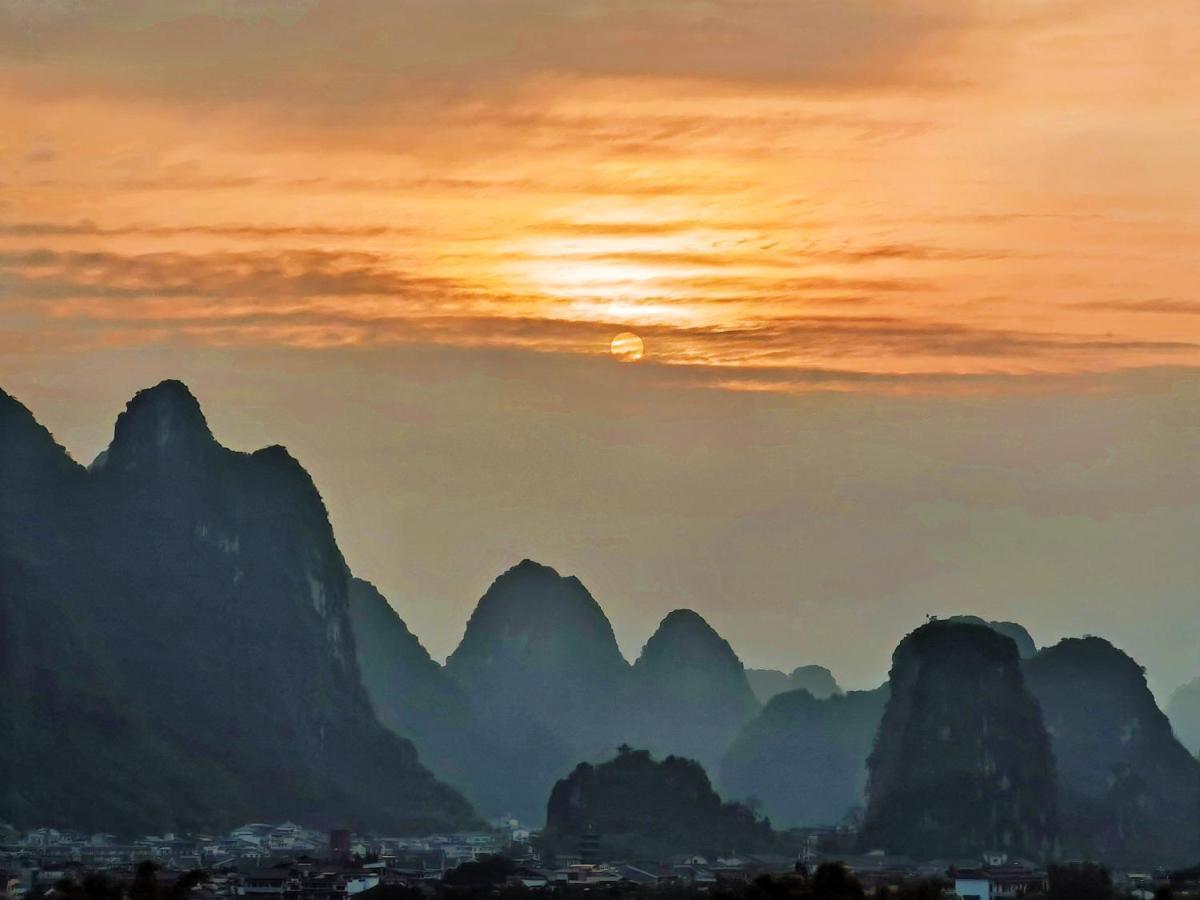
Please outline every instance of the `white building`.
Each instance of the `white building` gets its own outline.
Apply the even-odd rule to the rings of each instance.
[[[990,884],[987,878],[977,874],[966,877],[955,877],[955,895],[962,900],[991,900]]]
[[[1017,866],[1000,866],[959,872],[955,874],[955,895],[963,900],[1009,900],[1043,892],[1047,887],[1047,877],[1045,872]]]

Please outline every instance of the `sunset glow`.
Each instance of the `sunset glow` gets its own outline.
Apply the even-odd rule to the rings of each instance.
[[[349,628],[326,615],[350,601],[350,574],[396,614],[405,675],[375,669],[398,705],[440,716],[450,695],[398,686],[421,671],[443,677],[497,574],[524,569],[537,612],[496,628],[506,652],[526,654],[526,624],[557,658],[637,660],[668,617],[716,649],[677,658],[782,675],[825,666],[846,691],[878,692],[903,636],[936,617],[1019,624],[1038,646],[1093,633],[1128,655],[1129,683],[1164,700],[1177,685],[1194,684],[1200,749],[1200,556],[1194,551],[1200,511],[1200,6],[1193,0],[276,0],[0,0],[0,539],[0,632],[9,631],[30,766],[48,793],[43,824],[75,833],[131,837],[103,819],[69,822],[58,809],[92,774],[70,768],[92,732],[62,739],[44,724],[75,708],[93,725],[122,721],[91,672],[163,655],[145,679],[192,664],[177,683],[233,720],[180,718],[169,731],[201,742],[197,785],[224,770],[232,735],[279,724],[281,788],[313,773],[350,779],[335,745],[374,752],[376,742],[341,726],[363,696],[318,711],[295,686],[357,688]],[[514,731],[497,719],[485,731],[514,737],[514,757],[494,756],[496,783],[563,772],[627,742],[607,732],[567,759],[542,759],[569,718],[534,700],[553,728]],[[703,695],[637,708],[620,689],[599,700],[583,691],[562,709],[648,723],[663,717],[738,723]],[[252,691],[257,707],[234,702],[238,685],[266,685],[254,662],[260,650],[279,660],[281,692]],[[253,813],[231,782],[218,792],[250,822],[305,818],[270,804]],[[498,670],[471,707],[499,709],[522,693]],[[8,834],[28,794],[0,776],[0,838]],[[138,824],[139,833],[228,832],[190,817]],[[156,758],[102,752],[95,771],[158,770]],[[366,796],[407,808],[417,795],[362,774]],[[47,659],[88,683],[77,704],[48,677]],[[1173,835],[1200,834],[1161,813],[1168,804],[1147,795],[1143,810]],[[95,661],[65,625],[97,617]],[[185,803],[205,798],[162,768],[162,789]],[[132,777],[107,797],[157,804]],[[563,684],[530,653],[531,689]],[[311,648],[333,635],[339,664],[326,672]],[[163,721],[138,699],[125,733]],[[311,757],[292,754],[298,723],[315,728]],[[1063,859],[1088,859],[1110,839],[1098,831]],[[1123,693],[1083,705],[1130,718]],[[578,645],[558,642],[558,615],[590,636]],[[329,826],[360,827],[334,792]],[[850,823],[848,802],[803,824]],[[536,832],[553,785],[545,784],[526,822]],[[691,850],[751,851],[726,835]],[[279,635],[316,615],[322,622],[289,644]],[[475,744],[461,733],[413,759]],[[861,852],[908,855],[860,834]],[[183,641],[196,625],[215,636],[209,649]],[[54,888],[60,900],[88,894],[88,881]],[[54,745],[64,764],[42,768],[41,749]],[[1168,869],[1131,848],[1141,872]],[[174,617],[149,631],[138,611]],[[710,739],[666,752],[709,753]],[[808,735],[807,702],[789,706]],[[33,845],[2,840],[14,861]],[[810,793],[790,775],[780,790]],[[726,764],[707,760],[718,787]]]
[[[612,355],[617,359],[623,362],[636,362],[642,359],[644,352],[644,343],[638,335],[630,332],[623,332],[613,338],[610,347]]]
[[[349,4],[394,40],[420,47],[409,26],[428,26],[439,51],[397,68],[388,52],[342,57],[338,35],[354,26],[342,5],[197,3],[170,14],[100,3],[91,17],[20,2],[5,15],[2,40],[15,61],[0,77],[0,112],[5,122],[0,258],[6,316],[0,352],[137,343],[226,346],[374,347],[413,342],[581,354],[625,323],[654,336],[657,364],[689,367],[711,384],[786,390],[844,386],[866,374],[896,387],[931,377],[1059,376],[1200,363],[1193,292],[1200,264],[1200,192],[1189,172],[1196,149],[1194,32],[1171,27],[1184,4],[1169,0],[1150,13],[1118,2],[1018,6],[849,3],[826,24],[837,58],[815,57],[807,21],[747,16],[724,55],[703,48],[704,35],[744,9],[729,0],[688,18],[676,6],[605,1],[588,22],[588,45],[606,46],[634,19],[645,34],[675,35],[679,46],[625,47],[611,57],[569,54],[579,24],[545,3],[530,21],[495,22],[493,55],[533,24],[544,30],[544,57],[490,63],[486,77],[454,43],[475,40],[447,3],[445,16],[419,4]],[[286,32],[290,46],[313,46],[322,74],[286,58],[265,78],[263,55]],[[192,67],[191,59],[226,46],[220,73]],[[870,28],[889,29],[887,51],[870,44]],[[1137,84],[1167,85],[1148,104]]]

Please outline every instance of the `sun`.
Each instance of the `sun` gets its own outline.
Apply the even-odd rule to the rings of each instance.
[[[644,356],[644,344],[642,340],[637,334],[630,332],[622,332],[612,339],[610,350],[612,354],[619,362],[636,362]]]

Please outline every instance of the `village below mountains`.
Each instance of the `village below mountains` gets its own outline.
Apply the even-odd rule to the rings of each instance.
[[[111,445],[87,467],[75,462],[22,404],[0,391],[0,773],[0,859],[9,896],[283,896],[311,900],[381,890],[682,889],[799,898],[929,889],[963,898],[1050,894],[1074,877],[1140,896],[1188,891],[1200,851],[1200,688],[1182,688],[1168,718],[1151,695],[1141,664],[1101,637],[1082,635],[1040,649],[1023,626],[965,615],[917,623],[894,651],[888,681],[873,690],[844,692],[828,670],[802,665],[791,674],[746,669],[734,648],[691,609],[671,611],[632,664],[622,656],[604,610],[579,580],[527,559],[500,574],[475,607],[459,646],[442,665],[434,661],[377,589],[348,571],[320,496],[301,464],[280,446],[242,454],[219,445],[187,386],[169,380],[137,394],[117,420]]]

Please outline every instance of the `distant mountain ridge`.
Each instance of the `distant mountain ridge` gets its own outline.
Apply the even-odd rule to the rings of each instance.
[[[1200,855],[1200,830],[1195,826],[1200,812],[1200,762],[1177,740],[1165,715],[1160,711],[1148,687],[1143,670],[1133,659],[1100,637],[1067,638],[1024,663],[1026,681],[1040,703],[1058,763],[1058,790],[1064,853],[1076,856],[1091,856],[1133,865],[1151,857],[1178,865],[1192,864]]]
[[[804,690],[817,699],[825,699],[843,692],[830,670],[820,665],[805,665],[796,668],[789,674],[777,670],[761,669],[747,669],[746,674],[751,687],[760,703],[764,705],[775,696],[789,691]]]
[[[633,667],[622,657],[606,615],[579,581],[526,558],[498,577],[479,600],[460,644],[442,668],[432,661],[378,592],[363,582],[352,583],[351,594],[360,663],[373,704],[388,727],[411,738],[440,775],[466,791],[484,810],[539,821],[549,789],[581,760],[604,760],[621,744],[651,747],[656,753],[700,758],[715,773],[725,746],[759,710],[740,661],[730,646],[695,611],[680,609],[667,615]],[[447,712],[445,718],[420,712],[428,697],[437,697]]]
[[[446,671],[469,698],[482,736],[499,751],[522,761],[520,768],[508,775],[508,810],[535,821],[544,813],[544,801],[555,781],[580,760],[604,758],[619,744],[636,738],[637,718],[627,709],[631,696],[631,669],[619,650],[611,625],[597,602],[575,576],[562,576],[552,568],[525,559],[499,576],[482,596],[468,621],[462,641],[447,660]]]
[[[643,746],[660,755],[676,754],[699,760],[709,772],[716,772],[723,751],[746,723],[758,713],[760,705],[752,692],[742,664],[733,649],[700,615],[689,609],[677,609],[668,614],[646,643],[632,670],[639,703],[644,705],[647,717]]]
[[[901,640],[884,687],[842,694],[828,669],[804,665],[791,674],[745,670],[735,650],[697,612],[679,608],[666,616],[631,666],[619,651],[608,616],[579,580],[527,559],[502,573],[484,593],[446,666],[436,663],[374,585],[351,576],[334,537],[323,501],[308,474],[282,446],[241,454],[220,445],[187,386],[171,380],[136,394],[116,421],[112,442],[88,469],[76,463],[22,404],[0,390],[0,821],[131,832],[204,831],[263,817],[411,834],[478,825],[467,796],[487,815],[509,813],[535,825],[548,812],[565,835],[580,821],[564,803],[580,801],[616,830],[621,812],[595,790],[647,791],[642,832],[673,806],[662,785],[682,790],[711,812],[714,779],[726,797],[754,800],[776,826],[834,825],[866,801],[862,847],[929,857],[999,849],[1043,859],[1060,853],[1123,863],[1191,863],[1199,854],[1200,764],[1158,709],[1139,664],[1101,638],[1069,639],[1039,651],[1024,626],[966,616],[931,622]],[[688,841],[764,836],[748,807],[739,807],[686,834]],[[1171,703],[1176,732],[1186,742],[1189,691]],[[787,683],[760,711],[754,685],[763,672],[767,691]]]

